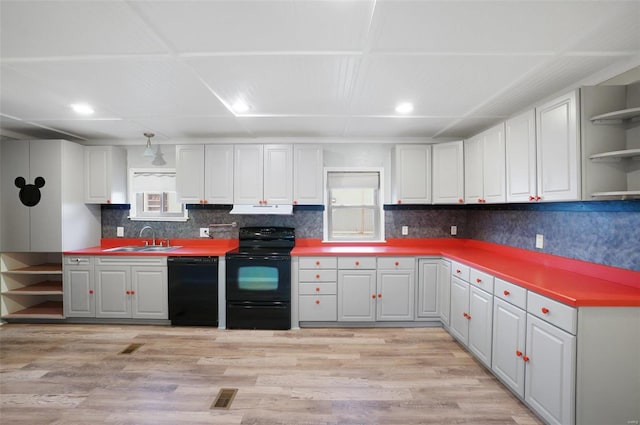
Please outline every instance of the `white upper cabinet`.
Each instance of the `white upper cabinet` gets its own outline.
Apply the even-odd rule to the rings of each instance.
[[[506,191],[507,202],[525,202],[538,200],[536,181],[536,151],[535,128],[535,111],[531,110],[505,121],[506,170]]]
[[[536,108],[537,169],[537,181],[538,195],[541,201],[566,201],[577,200],[581,199],[580,160],[580,144],[578,116],[577,90],[552,100]]]
[[[394,147],[392,161],[393,172],[392,189],[392,203],[397,204],[429,204],[432,202],[431,183],[432,172],[431,171],[431,145],[426,145],[414,144],[412,145],[397,145]]]
[[[464,163],[465,199],[466,203],[502,203],[506,201],[505,169],[505,147],[504,122],[464,142]]]
[[[85,174],[85,180],[84,191],[85,203],[96,204],[121,204],[127,202],[127,168],[126,151],[124,148],[116,146],[86,146],[84,154]]]
[[[43,140],[21,141],[3,141],[0,145],[2,152],[1,181],[2,187],[2,237],[1,250],[7,252],[56,252],[64,250],[77,249],[98,244],[100,236],[100,222],[97,213],[84,203],[83,189],[84,175],[84,147],[78,144],[61,140]]]
[[[432,146],[433,162],[433,204],[458,204],[464,202],[464,166],[463,145],[462,141],[451,142],[436,144]]]
[[[323,204],[323,193],[324,189],[323,178],[323,147],[319,145],[303,144],[305,145],[294,145],[293,150],[294,159],[293,170],[293,205],[319,205]]]
[[[234,204],[249,204],[253,205],[260,204],[293,204],[293,150],[291,145],[234,145]]]
[[[206,145],[176,145],[176,183],[178,195],[183,203],[198,204],[233,204],[233,158],[234,150],[232,145],[224,145],[208,144]]]

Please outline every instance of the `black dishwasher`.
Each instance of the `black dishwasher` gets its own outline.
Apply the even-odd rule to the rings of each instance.
[[[196,257],[174,256],[167,259],[168,274],[169,316],[172,325],[183,326],[218,326],[218,257],[208,257],[202,256]]]

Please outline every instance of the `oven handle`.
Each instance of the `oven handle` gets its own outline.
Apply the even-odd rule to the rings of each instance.
[[[285,261],[290,260],[291,256],[234,256],[226,259],[228,261],[249,260],[256,261],[254,260],[267,261]]]

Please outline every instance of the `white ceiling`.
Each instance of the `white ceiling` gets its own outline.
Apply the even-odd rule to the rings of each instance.
[[[612,69],[625,70],[640,63],[640,1],[402,1],[398,0],[116,1],[62,1],[0,0],[0,127],[5,135],[23,134],[32,137],[60,137],[92,143],[99,140],[144,140],[143,131],[156,132],[156,141],[171,142],[205,138],[314,137],[372,139],[427,138],[465,138],[569,86]],[[81,100],[94,106],[96,112],[89,118],[78,117],[68,106]],[[393,108],[401,101],[412,101],[415,109],[408,117],[398,117]],[[247,113],[234,113],[230,107],[240,98],[251,106]]]

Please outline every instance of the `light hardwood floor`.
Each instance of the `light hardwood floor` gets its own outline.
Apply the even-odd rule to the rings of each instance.
[[[4,324],[0,329],[0,423],[5,424],[221,424],[477,424],[541,424],[530,411],[440,328],[304,329],[297,331],[251,331],[159,326],[61,325]],[[229,410],[210,409],[220,388],[238,388],[238,392]],[[131,354],[119,354],[132,343],[143,344]]]

